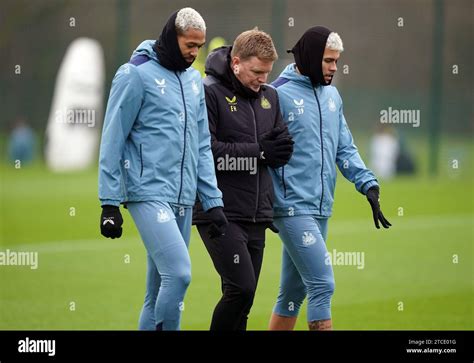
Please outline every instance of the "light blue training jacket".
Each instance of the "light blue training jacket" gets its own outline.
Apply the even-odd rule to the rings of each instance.
[[[275,192],[274,212],[275,216],[312,215],[320,217],[331,217],[337,173],[336,164],[345,178],[354,183],[357,190],[364,195],[371,186],[378,186],[375,176],[365,165],[359,154],[343,114],[343,105],[342,100],[336,88],[332,86],[321,86],[313,87],[309,78],[296,72],[295,64],[290,64],[271,85],[277,89],[282,115],[295,142],[293,154],[288,164],[281,168],[271,170]]]
[[[203,206],[204,210],[223,205],[222,195],[217,186],[211,149],[204,89],[200,73],[191,67],[183,72],[173,72],[160,65],[153,47],[154,41],[149,40],[141,43],[134,52],[129,63],[120,66],[113,80],[104,121],[99,160],[99,198],[102,205],[113,205],[118,206],[122,203],[137,201],[160,201],[190,206],[194,205],[197,192]]]

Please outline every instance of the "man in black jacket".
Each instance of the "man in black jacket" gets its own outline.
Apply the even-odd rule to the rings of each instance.
[[[207,58],[205,71],[207,76],[204,81],[212,150],[214,156],[218,186],[223,193],[225,214],[229,222],[226,233],[223,237],[210,223],[209,217],[203,213],[199,202],[195,206],[194,221],[217,270],[221,277],[223,294],[214,311],[210,330],[245,330],[250,309],[252,305],[263,258],[266,228],[272,228],[274,195],[271,177],[267,167],[278,168],[287,163],[292,154],[293,142],[282,119],[277,94],[273,88],[264,86],[277,56],[271,37],[257,28],[242,33],[236,39],[232,47],[226,46],[214,50]]]

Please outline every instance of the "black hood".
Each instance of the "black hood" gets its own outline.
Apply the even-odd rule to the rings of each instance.
[[[231,55],[232,46],[222,46],[212,51],[207,57],[205,67],[205,73],[218,79],[230,89],[244,97],[249,98],[258,98],[261,90],[265,88],[263,85],[258,93],[249,88],[244,86],[235,76],[231,69]]]
[[[323,75],[322,66],[322,60],[328,37],[331,32],[332,31],[323,26],[316,26],[307,30],[292,49],[288,52],[294,53],[295,62],[298,69],[301,74],[309,77],[313,85],[320,85],[325,86],[330,85],[331,81],[326,82]]]
[[[175,11],[169,18],[162,31],[161,35],[155,43],[153,47],[157,55],[160,64],[172,71],[183,71],[191,66],[193,64],[186,61],[183,57],[179,47],[175,23],[178,11]]]

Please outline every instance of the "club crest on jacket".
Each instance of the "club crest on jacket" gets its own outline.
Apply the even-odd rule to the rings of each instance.
[[[193,80],[192,83],[192,89],[195,94],[198,95],[200,92],[199,88],[195,80]]]
[[[269,101],[263,96],[262,95],[261,102],[261,107],[264,109],[271,109],[271,105]]]

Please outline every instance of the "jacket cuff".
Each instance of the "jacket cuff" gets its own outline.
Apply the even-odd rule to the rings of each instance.
[[[250,149],[250,153],[251,153],[250,157],[257,157],[259,160],[260,154],[260,147],[259,143],[255,143],[251,145]]]
[[[119,200],[112,200],[108,199],[104,199],[99,202],[101,202],[101,206],[108,205],[116,206],[119,207],[121,203],[120,202]]]
[[[379,187],[377,180],[372,180],[368,182],[367,182],[362,186],[361,193],[365,195],[370,188],[375,186]]]
[[[202,206],[204,211],[206,212],[210,209],[217,207],[222,207],[224,206],[222,198],[214,198],[203,201],[201,201]]]

